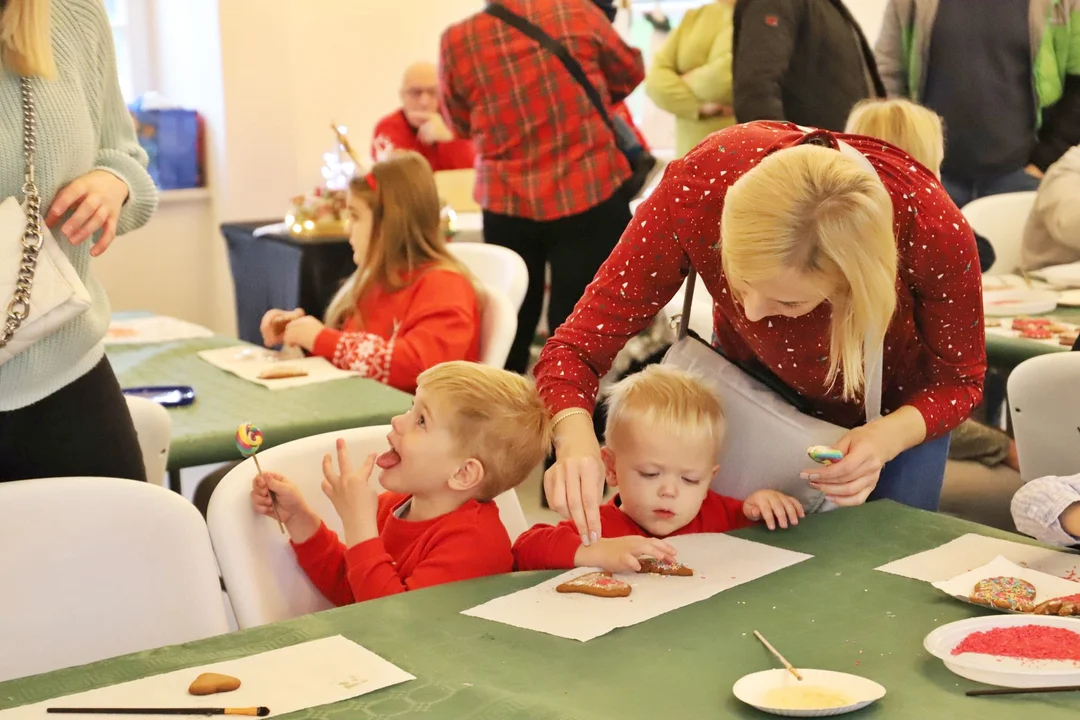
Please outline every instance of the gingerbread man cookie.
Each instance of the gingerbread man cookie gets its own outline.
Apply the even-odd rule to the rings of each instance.
[[[1023,613],[1031,613],[1034,609],[1034,601],[1036,594],[1036,589],[1031,583],[1016,577],[999,576],[982,580],[976,584],[970,597],[970,602],[1003,610],[1011,610]]]
[[[556,591],[562,593],[577,593],[606,598],[623,597],[629,596],[632,590],[631,586],[627,583],[612,577],[611,573],[605,572],[593,572],[578,577],[557,586]]]
[[[265,380],[283,379],[308,376],[307,371],[296,367],[288,366],[277,366],[268,368],[259,373],[257,378]]]
[[[202,696],[234,691],[241,686],[241,681],[237,678],[223,674],[213,673],[202,673],[191,684],[188,691],[190,695]]]
[[[690,568],[680,563],[673,561],[662,561],[647,557],[640,559],[641,569],[637,572],[645,574],[655,574],[673,576],[681,576],[688,577],[694,575],[694,571]]]

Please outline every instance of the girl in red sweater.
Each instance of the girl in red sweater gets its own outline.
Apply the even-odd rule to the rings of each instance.
[[[480,309],[475,282],[468,270],[447,251],[440,225],[438,196],[431,167],[419,154],[407,152],[375,165],[369,175],[352,179],[349,189],[350,242],[358,268],[328,307],[324,323],[298,309],[291,312],[276,309],[268,311],[260,324],[266,346],[294,345],[333,362],[339,368],[351,370],[407,392],[415,392],[417,375],[436,364],[452,360],[476,361],[479,357]]]

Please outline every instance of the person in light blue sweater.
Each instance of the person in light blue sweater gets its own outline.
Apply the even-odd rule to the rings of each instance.
[[[103,340],[111,312],[104,290],[91,271],[92,258],[106,251],[116,236],[146,224],[157,205],[157,192],[146,170],[147,156],[140,147],[120,92],[110,25],[101,0],[0,0],[0,173],[0,200],[15,195],[21,202],[24,171],[20,77],[30,77],[38,119],[35,173],[46,222],[92,296],[91,309],[0,366],[0,481],[57,476],[108,476],[146,480],[133,423],[114,374],[104,354]],[[0,313],[5,313],[11,298],[0,298]]]

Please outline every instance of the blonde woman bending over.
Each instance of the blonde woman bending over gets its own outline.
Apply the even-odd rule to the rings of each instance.
[[[369,175],[352,179],[349,189],[350,242],[358,269],[330,304],[324,323],[298,309],[291,311],[276,309],[266,312],[260,326],[266,346],[293,345],[329,360],[339,367],[354,371],[407,392],[415,392],[419,374],[440,363],[453,360],[479,360],[480,306],[475,283],[469,271],[447,251],[440,224],[439,203],[432,170],[426,160],[415,152],[404,152],[374,166]]]
[[[874,498],[890,498],[916,507],[937,508],[950,433],[980,403],[986,366],[980,278],[972,231],[933,175],[899,150],[873,138],[802,129],[789,123],[753,122],[714,133],[683,159],[673,163],[567,321],[547,343],[535,371],[540,391],[555,419],[556,464],[544,475],[549,504],[571,518],[587,538],[601,537],[598,504],[603,473],[590,416],[599,380],[626,339],[640,331],[675,294],[692,265],[715,301],[714,328],[717,347],[736,364],[765,368],[810,404],[816,417],[852,429],[837,442],[845,457],[829,467],[808,468],[801,477],[839,505],[855,505]],[[883,346],[883,417],[867,423],[864,414],[864,339]],[[840,148],[838,140],[865,156],[877,177]]]

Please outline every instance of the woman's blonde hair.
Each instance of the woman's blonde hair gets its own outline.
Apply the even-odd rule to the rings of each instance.
[[[468,269],[448,251],[441,225],[439,200],[432,169],[422,156],[414,152],[403,152],[375,165],[367,176],[354,176],[349,187],[350,195],[365,202],[372,210],[372,229],[365,257],[354,274],[337,294],[327,310],[325,321],[328,327],[341,328],[356,311],[357,301],[375,286],[390,292],[402,289],[413,280],[412,272],[421,267],[450,269],[470,278],[480,297],[480,287]]]
[[[609,446],[626,441],[625,434],[628,427],[636,427],[647,432],[658,431],[711,445],[718,453],[724,436],[725,422],[719,398],[703,381],[688,372],[668,365],[654,364],[617,382],[608,389],[605,440]]]
[[[768,281],[791,269],[807,274],[828,290],[827,295],[832,311],[827,382],[831,388],[842,375],[843,399],[855,399],[864,389],[864,341],[876,345],[884,336],[896,307],[897,250],[892,230],[893,210],[890,197],[879,179],[838,150],[813,145],[802,145],[773,153],[731,186],[727,193],[721,220],[722,264],[729,279],[751,284]]]
[[[848,117],[845,132],[881,139],[901,149],[938,177],[944,154],[944,135],[942,119],[937,114],[925,107],[905,99],[867,99],[857,104]]]
[[[22,76],[52,79],[57,75],[51,39],[50,0],[7,0],[0,3],[0,64],[10,72]]]

